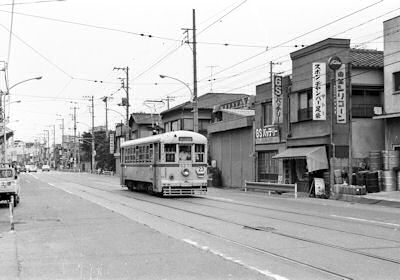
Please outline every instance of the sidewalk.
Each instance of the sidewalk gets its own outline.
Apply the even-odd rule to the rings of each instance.
[[[349,195],[343,194],[339,196],[338,200],[350,202],[352,202],[364,204],[372,204],[390,207],[400,208],[400,191],[393,191],[391,192],[385,192],[369,193],[365,195]]]

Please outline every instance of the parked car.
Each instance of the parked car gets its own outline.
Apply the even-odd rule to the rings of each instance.
[[[33,172],[37,172],[37,166],[35,165],[27,165],[26,168],[27,172],[30,172],[28,173]]]
[[[42,172],[46,171],[49,172],[50,170],[50,166],[48,165],[43,165],[42,168]]]
[[[7,167],[3,166],[4,167],[0,167],[0,200],[9,200],[9,201],[13,200],[15,207],[19,203],[20,197],[20,186],[17,174],[16,175],[15,169],[11,167]]]

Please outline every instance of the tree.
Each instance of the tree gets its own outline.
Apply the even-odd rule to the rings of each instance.
[[[109,153],[109,141],[106,136],[106,131],[102,130],[100,131],[95,131],[94,134],[95,149],[96,153],[95,158],[96,165],[95,168],[98,169],[100,168],[104,170],[111,170],[115,171],[115,166],[114,155]],[[91,161],[92,151],[91,153],[92,148],[91,144],[92,138],[92,134],[88,132],[84,132],[82,135],[81,148],[82,152],[81,155],[81,159],[85,161]]]

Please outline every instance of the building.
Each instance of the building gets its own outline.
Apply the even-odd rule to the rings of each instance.
[[[253,125],[255,112],[254,111],[254,96],[246,97],[219,105],[214,107],[212,122],[208,127],[209,153],[210,161],[214,161],[221,175],[221,185],[225,187],[232,187],[241,188],[244,184],[245,180],[253,180],[254,176],[254,164]]]
[[[244,94],[213,93],[208,93],[198,97],[198,115],[199,133],[206,135],[208,126],[210,124],[212,117],[212,113],[215,105],[224,104],[228,103],[232,105],[225,105],[228,106],[232,106],[231,109],[240,106],[243,98],[248,98],[248,95]],[[164,131],[188,130],[193,131],[193,109],[192,102],[188,101],[165,111],[161,112],[161,115]]]
[[[270,82],[256,86],[255,112],[256,112],[254,132],[255,158],[255,166],[256,170],[254,179],[259,182],[283,182],[282,174],[283,174],[283,162],[273,158],[277,154],[286,150],[286,140],[288,132],[288,93],[291,81],[289,76],[282,77],[274,75],[273,79],[274,85]],[[276,102],[273,102],[273,99],[278,97],[281,101],[282,106],[275,106]]]
[[[383,53],[375,50],[355,49],[350,48],[350,40],[329,38],[291,53],[292,65],[292,77],[289,95],[288,124],[286,140],[286,150],[272,157],[283,161],[283,181],[289,183],[297,182],[300,190],[308,191],[314,177],[324,178],[326,186],[333,182],[333,170],[359,166],[362,162],[366,161],[371,150],[381,150],[384,144],[382,120],[373,120],[374,108],[381,106],[383,99]],[[336,92],[332,86],[335,82]]]
[[[385,133],[385,141],[384,150],[400,150],[400,84],[400,34],[398,31],[400,24],[400,16],[388,20],[383,23],[384,30],[384,86],[385,84],[383,110],[376,110],[377,115],[373,118],[375,119],[384,121]]]
[[[150,136],[154,134],[159,129],[161,122],[161,118],[159,114],[137,113],[132,113],[129,120],[130,134],[131,134],[130,139],[135,139]]]

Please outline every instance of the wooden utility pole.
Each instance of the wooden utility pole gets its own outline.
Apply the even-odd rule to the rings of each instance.
[[[130,107],[129,98],[129,67],[127,66],[125,67],[114,67],[114,70],[121,70],[125,72],[126,78],[126,83],[124,83],[124,85],[126,93],[126,105],[125,103],[126,109],[126,140],[129,140],[129,105]]]
[[[193,30],[192,28],[193,36],[193,43],[192,41],[193,47],[193,106],[194,128],[193,126],[194,132],[198,132],[199,131],[198,122],[198,110],[197,89],[197,61],[196,56],[197,58],[196,43],[196,28],[195,13],[195,9],[192,10],[193,20]]]
[[[91,96],[91,103],[92,111],[91,109],[92,115],[92,139],[91,144],[92,148],[91,165],[91,169],[92,173],[94,173],[95,167],[95,150],[94,133],[94,96]]]

